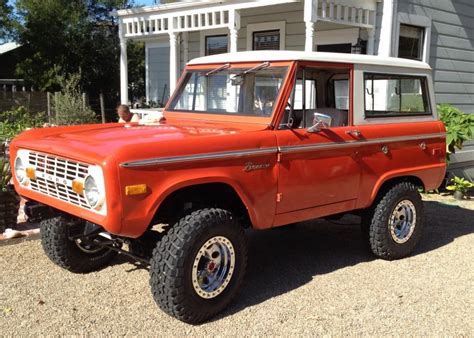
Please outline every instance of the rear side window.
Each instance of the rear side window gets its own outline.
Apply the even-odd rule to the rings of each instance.
[[[365,113],[366,117],[412,116],[423,115],[431,115],[431,109],[429,103],[427,84],[427,77],[390,74],[376,74],[366,73],[364,77],[365,87]]]

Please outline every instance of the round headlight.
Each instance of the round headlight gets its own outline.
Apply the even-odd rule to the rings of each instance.
[[[27,179],[25,167],[21,158],[19,157],[17,157],[15,161],[15,174],[17,179],[21,184],[25,184],[27,181]]]
[[[100,194],[99,188],[95,179],[91,176],[87,176],[84,182],[84,194],[87,201],[92,208],[94,208],[98,207],[99,203],[101,200],[101,192]]]

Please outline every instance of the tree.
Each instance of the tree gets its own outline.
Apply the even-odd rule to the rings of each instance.
[[[12,6],[8,5],[7,0],[0,0],[0,44],[4,41],[11,36],[14,23],[12,16],[12,10],[13,10]]]
[[[95,94],[101,91],[107,93],[116,93],[119,86],[119,43],[115,19],[110,13],[113,9],[131,7],[129,0],[84,0],[80,1],[60,0],[18,0],[16,4],[20,22],[23,24],[19,29],[19,41],[24,47],[24,54],[23,61],[17,66],[17,73],[29,83],[42,90],[57,91],[61,89],[61,79],[72,74],[80,74],[80,85],[82,90]]]

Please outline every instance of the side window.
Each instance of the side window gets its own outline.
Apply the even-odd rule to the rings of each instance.
[[[305,101],[305,109],[317,109],[316,80],[314,79],[309,79],[305,80],[305,84],[303,86],[303,81],[301,78],[297,80],[295,86],[294,109],[300,110],[303,109],[303,98]],[[304,89],[305,93],[302,93]],[[291,96],[290,99],[291,101]]]
[[[330,120],[329,127],[343,127],[348,125],[349,121],[349,86],[350,72],[348,69],[336,68],[328,68],[304,66],[298,70],[294,84],[293,90],[289,100],[285,114],[280,125],[280,129],[285,129],[290,128],[294,129],[311,127],[314,123],[314,119],[316,115],[326,115]]]
[[[349,81],[347,80],[335,80],[334,83],[334,89],[335,105],[336,109],[345,110],[349,110]]]
[[[365,73],[365,117],[407,116],[420,115],[431,115],[431,111],[428,98],[427,81],[425,77],[417,76],[380,74],[369,74]]]

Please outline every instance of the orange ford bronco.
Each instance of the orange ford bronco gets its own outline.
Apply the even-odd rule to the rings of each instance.
[[[418,188],[436,189],[445,175],[445,129],[437,116],[430,68],[427,64],[410,60],[360,55],[294,52],[244,52],[199,58],[189,63],[164,111],[164,119],[158,123],[113,124],[47,128],[27,131],[13,141],[11,148],[15,187],[20,195],[29,200],[38,202],[33,212],[42,217],[41,229],[42,245],[47,256],[57,265],[73,272],[84,273],[105,266],[118,252],[150,265],[150,284],[154,299],[165,312],[187,323],[200,323],[224,309],[236,294],[242,283],[248,261],[244,228],[267,229],[305,220],[349,213],[360,214],[365,237],[374,254],[382,259],[397,259],[410,255],[421,236],[423,225],[423,210]]]

